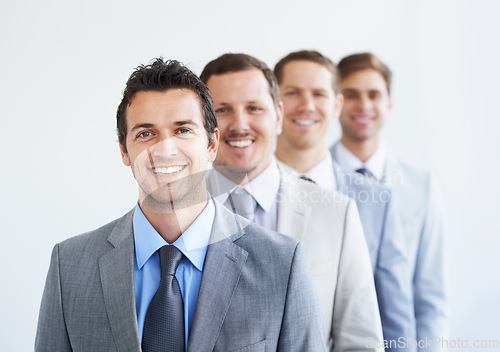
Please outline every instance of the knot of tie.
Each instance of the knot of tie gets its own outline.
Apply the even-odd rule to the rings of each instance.
[[[251,220],[254,218],[254,214],[257,203],[256,202],[252,195],[248,193],[244,188],[238,187],[231,193],[230,198],[231,206],[234,212],[244,217],[249,220]]]
[[[364,167],[363,167],[356,170],[355,171],[355,172],[360,174],[368,178],[369,179],[375,179],[375,177],[373,173],[366,168]]]
[[[174,276],[179,265],[183,258],[183,253],[173,245],[165,245],[159,249],[159,253],[161,273],[162,277],[166,275]]]

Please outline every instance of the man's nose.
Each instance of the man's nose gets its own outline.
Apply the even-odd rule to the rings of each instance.
[[[371,111],[372,107],[372,103],[368,96],[361,96],[359,100],[359,102],[358,106],[363,112],[370,111]]]
[[[244,111],[240,109],[241,110],[235,110],[231,117],[229,126],[231,131],[241,132],[245,132],[249,130],[249,119],[248,114]]]
[[[174,137],[167,137],[149,147],[150,153],[153,158],[157,158],[174,156],[178,154],[178,149]]]
[[[300,97],[300,107],[301,111],[310,112],[315,110],[315,106],[314,99],[311,93],[305,92],[307,93],[302,93]]]

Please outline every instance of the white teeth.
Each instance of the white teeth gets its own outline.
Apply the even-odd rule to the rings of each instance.
[[[295,123],[299,125],[305,126],[309,126],[314,124],[315,122],[312,120],[294,120]]]
[[[154,168],[153,171],[156,174],[170,174],[181,171],[184,167],[182,166],[175,166],[171,167],[166,167],[158,168]]]
[[[253,142],[252,140],[245,140],[239,141],[231,140],[226,142],[233,147],[242,148],[250,146]]]
[[[356,121],[367,121],[372,120],[372,117],[370,116],[353,116],[353,119]]]

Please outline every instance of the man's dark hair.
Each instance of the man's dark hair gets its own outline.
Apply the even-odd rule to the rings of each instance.
[[[280,85],[283,79],[283,74],[284,66],[288,63],[292,61],[301,61],[299,60],[315,62],[319,64],[326,68],[331,74],[332,80],[332,87],[335,94],[338,94],[339,90],[339,73],[337,68],[335,64],[327,57],[323,55],[317,51],[311,50],[303,50],[299,51],[293,52],[282,58],[275,66],[274,73]]]
[[[339,62],[338,67],[340,74],[342,80],[348,76],[354,73],[359,71],[368,69],[372,69],[380,73],[384,79],[386,83],[388,93],[390,94],[392,77],[392,74],[389,68],[380,60],[376,56],[371,53],[365,52],[367,53],[361,53],[355,54],[345,57]]]
[[[213,75],[218,75],[232,72],[236,72],[254,69],[260,70],[264,75],[269,85],[270,92],[276,109],[279,105],[280,100],[279,93],[279,87],[275,77],[271,69],[262,61],[250,55],[239,53],[227,53],[209,62],[205,67],[200,75],[200,79],[206,84],[209,78]]]
[[[212,141],[211,136],[215,131],[218,126],[213,101],[206,86],[194,73],[181,63],[175,60],[170,60],[164,61],[163,58],[158,58],[148,65],[141,65],[136,68],[127,81],[122,100],[117,110],[117,131],[119,142],[126,152],[126,137],[127,133],[126,118],[126,110],[135,94],[142,91],[148,91],[163,92],[172,89],[187,89],[196,93],[199,99],[204,119],[204,126],[208,137],[209,145]]]

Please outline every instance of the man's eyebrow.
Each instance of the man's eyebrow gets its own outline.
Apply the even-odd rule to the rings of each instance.
[[[136,125],[132,128],[131,128],[130,132],[132,132],[138,129],[143,128],[150,128],[154,127],[154,124],[148,123],[141,123],[143,124],[138,124]]]
[[[199,126],[195,121],[191,120],[178,120],[180,121],[175,121],[173,124],[176,126],[192,125],[196,127],[200,127]]]

